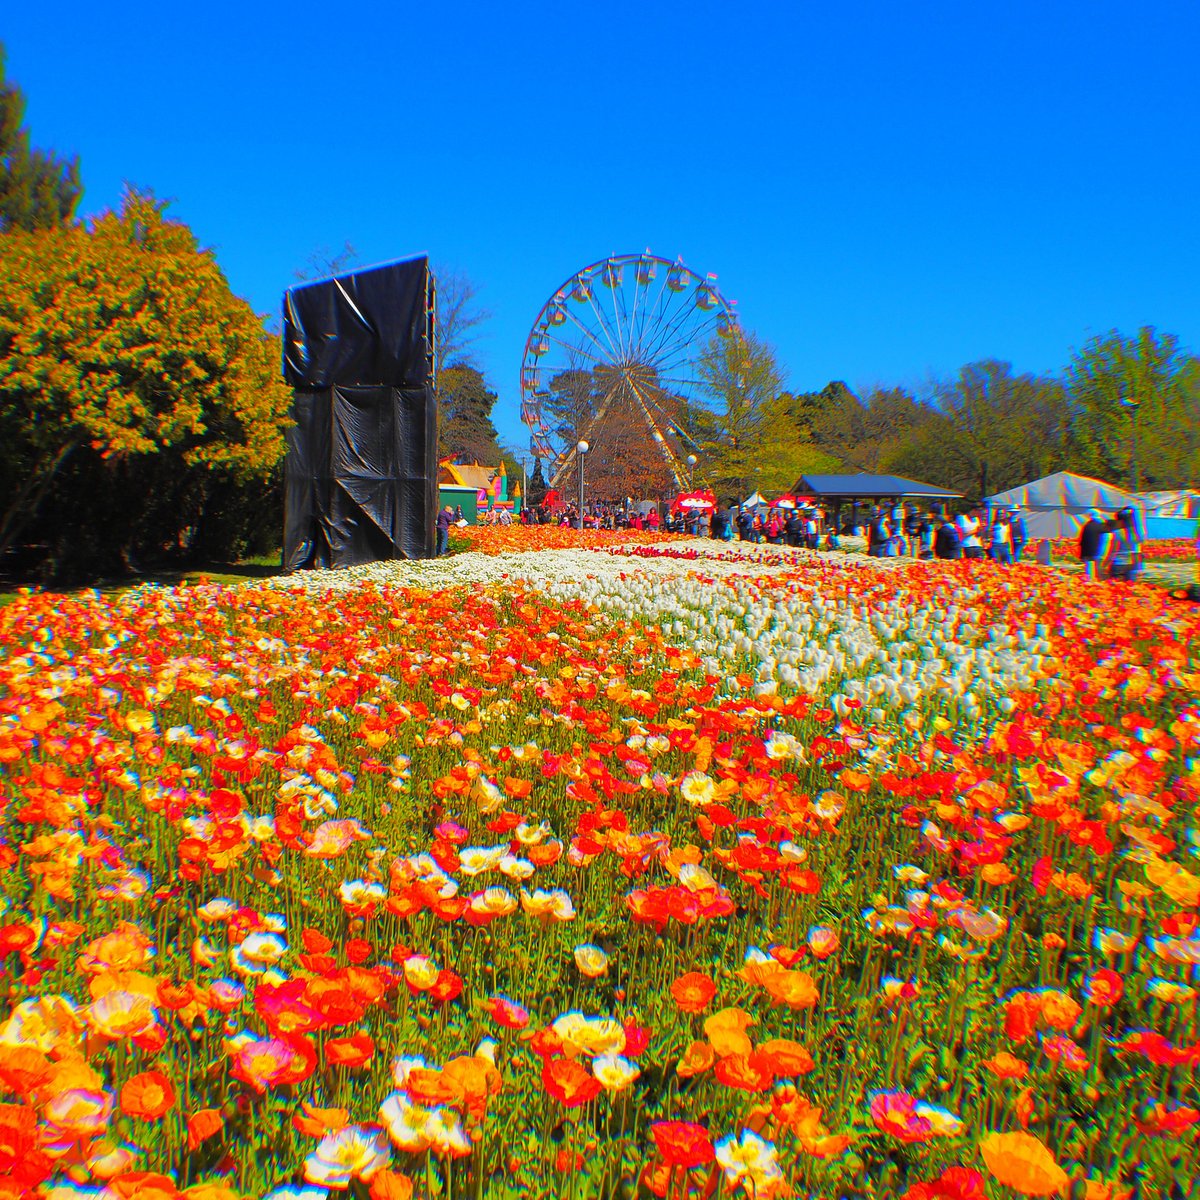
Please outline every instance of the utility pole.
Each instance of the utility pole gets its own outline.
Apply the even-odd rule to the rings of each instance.
[[[1137,433],[1137,418],[1141,400],[1127,395],[1121,398],[1121,404],[1130,409],[1131,417],[1130,477],[1131,483],[1131,491],[1136,494],[1140,489],[1140,474],[1138,460]]]

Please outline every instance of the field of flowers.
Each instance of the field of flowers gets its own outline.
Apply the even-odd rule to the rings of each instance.
[[[1113,589],[1035,567],[828,560],[801,551],[539,531],[503,532],[506,552],[282,579],[272,586],[141,588],[123,597],[24,595],[0,613],[0,1195],[139,1200],[327,1197],[861,1197],[960,1200],[1036,1195],[1179,1198],[1196,1195],[1200,960],[1200,611],[1147,584]]]

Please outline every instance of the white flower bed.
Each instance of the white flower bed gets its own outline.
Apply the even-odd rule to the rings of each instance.
[[[872,587],[881,572],[890,572],[912,560],[879,560],[844,554],[821,555],[772,546],[697,540],[663,545],[667,553],[696,549],[698,559],[633,555],[586,549],[538,551],[489,556],[469,552],[435,560],[382,562],[346,570],[300,573],[272,585],[329,593],[366,584],[438,590],[457,586],[522,584],[563,602],[578,600],[624,619],[660,626],[670,642],[696,651],[709,674],[724,678],[732,691],[736,673],[753,673],[759,692],[806,693],[845,711],[847,701],[857,701],[866,715],[880,721],[888,710],[949,711],[959,720],[975,721],[986,709],[1007,711],[1012,693],[1037,687],[1054,672],[1044,626],[1010,608],[1003,623],[989,624],[984,616],[984,582],[935,595],[918,595],[901,580],[886,588]],[[847,597],[848,581],[861,578],[863,587]],[[854,575],[830,581],[829,572],[838,568]]]

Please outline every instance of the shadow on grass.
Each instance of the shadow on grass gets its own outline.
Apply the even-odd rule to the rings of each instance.
[[[43,588],[35,582],[9,577],[0,577],[0,605],[7,604],[18,598],[20,589],[28,588],[53,594],[70,595],[95,589],[107,596],[119,596],[140,586],[151,585],[170,587],[185,587],[201,583],[238,584],[273,578],[283,573],[277,556],[261,556],[236,563],[220,562],[186,568],[166,568],[113,577],[102,577],[76,587],[62,588]]]

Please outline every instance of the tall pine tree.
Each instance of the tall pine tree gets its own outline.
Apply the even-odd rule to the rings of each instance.
[[[440,410],[440,451],[443,456],[450,455],[459,461],[495,465],[499,463],[501,455],[497,432],[490,415],[497,398],[496,393],[489,389],[482,373],[472,366],[461,364],[441,370],[438,385],[438,399]]]
[[[16,228],[31,231],[55,227],[71,220],[82,191],[79,176],[78,158],[63,160],[48,152],[32,148],[28,131],[22,127],[25,104],[23,93],[5,78],[3,47],[0,47],[0,233]]]

